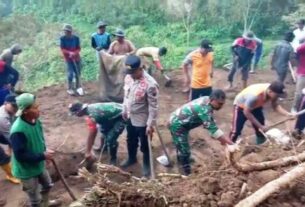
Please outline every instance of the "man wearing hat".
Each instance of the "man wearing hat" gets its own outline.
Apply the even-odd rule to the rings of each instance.
[[[13,91],[16,84],[19,78],[19,74],[18,71],[13,68],[2,60],[0,60],[0,105],[2,105],[4,103],[5,99],[5,97]]]
[[[208,40],[202,40],[201,43],[200,48],[190,53],[185,59],[183,63],[183,69],[185,76],[187,80],[186,82],[190,82],[189,81],[188,69],[189,65],[192,65],[191,90],[190,93],[190,100],[193,100],[198,98],[202,96],[208,96],[211,94],[212,90],[212,84],[211,79],[213,72],[213,61],[214,59],[212,50],[212,43]]]
[[[106,28],[107,24],[103,21],[99,21],[101,22],[98,22],[97,27],[98,31],[92,34],[91,39],[91,44],[92,48],[93,48],[97,51],[104,50],[108,50],[111,43],[111,41],[110,34],[106,32]]]
[[[265,138],[262,132],[266,132],[269,128],[265,124],[265,120],[263,112],[263,108],[269,101],[274,110],[283,115],[293,118],[295,116],[290,113],[280,106],[277,102],[278,98],[285,95],[285,87],[283,83],[279,81],[275,81],[270,84],[269,83],[255,84],[249,86],[240,92],[236,97],[234,101],[234,112],[231,131],[230,136],[233,142],[237,142],[236,141],[238,137],[241,133],[245,123],[248,119],[250,121],[255,131],[256,135],[256,143],[261,144],[265,142]]]
[[[126,58],[125,64],[127,68],[126,71],[125,83],[124,88],[125,94],[123,106],[123,118],[127,120],[128,118],[127,129],[127,138],[128,158],[122,165],[123,168],[129,167],[137,162],[137,152],[139,139],[141,146],[140,148],[143,154],[143,176],[150,176],[150,164],[148,138],[151,138],[153,133],[153,128],[156,124],[158,105],[158,96],[159,92],[157,82],[146,72],[145,72],[141,66],[141,61],[139,57],[134,55],[131,55]]]
[[[238,38],[234,41],[232,46],[231,48],[233,56],[233,66],[228,76],[229,85],[226,89],[232,89],[233,87],[233,81],[235,73],[240,69],[241,71],[242,78],[243,84],[243,88],[247,87],[248,74],[249,74],[252,58],[255,52],[256,48],[256,41],[254,40],[254,36],[253,32],[249,31],[245,32],[243,36]]]
[[[108,51],[109,54],[116,55],[126,55],[135,54],[136,50],[136,49],[133,43],[129,40],[125,39],[125,35],[123,30],[117,28],[116,33],[113,34],[117,39],[111,43],[110,47]]]
[[[49,203],[49,192],[53,185],[45,164],[45,160],[52,160],[54,153],[53,151],[46,149],[45,141],[44,137],[42,124],[39,119],[40,112],[38,106],[35,102],[35,98],[34,94],[24,93],[16,98],[16,101],[18,108],[16,115],[18,116],[11,128],[11,135],[10,137],[13,151],[12,162],[12,173],[16,178],[20,179],[23,186],[23,190],[27,193],[32,207],[48,206]],[[50,203],[54,204],[54,202],[50,202]]]
[[[81,117],[85,116],[88,127],[89,133],[87,141],[86,160],[92,158],[92,147],[94,143],[97,134],[98,124],[101,132],[104,135],[106,143],[110,153],[110,159],[109,163],[113,165],[117,165],[117,154],[118,144],[117,140],[119,136],[123,131],[125,127],[125,122],[122,117],[122,105],[118,103],[111,102],[109,103],[97,103],[91,104],[75,103],[70,105],[69,109],[73,116],[74,115]]]
[[[293,32],[289,31],[285,33],[284,40],[280,41],[275,47],[272,54],[271,65],[271,69],[276,71],[277,77],[278,75],[278,80],[284,83],[286,77],[289,70],[289,62],[290,62],[295,65],[295,54],[293,48],[290,43],[291,43],[294,38],[294,36]]]
[[[305,38],[305,31],[304,27],[305,23],[305,19],[301,19],[295,24],[297,24],[297,28],[293,31],[294,37],[294,38],[291,44],[294,49],[295,53],[296,52],[298,47],[299,47],[300,43],[301,40]]]
[[[9,95],[7,96],[6,96],[4,104],[0,107],[0,144],[9,145],[7,146],[11,147],[11,144],[9,139],[11,126],[14,120],[15,114],[17,111],[17,107],[15,97],[14,95]],[[2,147],[0,145],[0,165],[6,174],[6,179],[13,183],[18,184],[21,182],[13,176],[11,171],[10,156],[6,154]]]
[[[167,48],[165,47],[159,47],[161,48],[155,47],[144,47],[137,50],[136,55],[140,57],[143,65],[144,65],[143,63],[144,61],[149,64],[144,66],[148,69],[150,68],[150,65],[148,61],[147,62],[147,58],[151,58],[152,60],[152,62],[158,70],[163,71],[164,68],[163,67],[160,61],[160,57],[166,55],[167,51]]]
[[[7,65],[11,66],[13,61],[14,55],[19,55],[22,51],[22,47],[18,44],[13,44],[11,47],[4,50],[3,51],[0,56],[0,59],[4,61]]]
[[[64,35],[60,37],[60,47],[66,63],[67,70],[68,88],[67,93],[70,95],[75,95],[75,89],[78,94],[79,95],[83,95],[83,90],[81,87],[80,82],[81,70],[80,45],[80,41],[79,37],[73,34],[73,29],[71,25],[67,24],[65,24],[63,28],[64,34]],[[73,85],[73,81],[75,78],[75,86]]]

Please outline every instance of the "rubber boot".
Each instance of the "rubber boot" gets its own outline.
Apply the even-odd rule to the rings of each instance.
[[[149,152],[145,152],[147,153],[143,153],[143,162],[142,173],[144,177],[150,177],[151,173],[150,164]]]
[[[4,171],[6,174],[6,179],[10,181],[12,183],[16,184],[20,184],[20,180],[14,177],[11,172],[11,166],[9,162],[8,164],[2,165],[1,166],[1,167]]]
[[[188,175],[191,174],[191,168],[189,158],[190,157],[186,156],[178,155],[177,157],[177,161],[178,159],[182,167],[184,175]]]
[[[118,146],[116,146],[109,148],[110,150],[110,159],[109,164],[112,165],[116,166],[117,164],[117,150]]]
[[[40,207],[56,207],[61,206],[62,202],[59,199],[49,200],[49,192],[44,192],[46,193],[41,193],[42,198]]]
[[[121,165],[122,168],[126,168],[137,163],[137,159],[136,156],[137,152],[137,148],[132,147],[128,146],[128,159],[124,161]]]

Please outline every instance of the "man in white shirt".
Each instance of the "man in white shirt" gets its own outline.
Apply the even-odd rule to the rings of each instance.
[[[292,43],[292,48],[293,46],[295,53],[297,49],[300,44],[300,40],[304,38],[305,36],[305,31],[304,27],[305,23],[305,19],[301,19],[297,22],[298,28],[293,31],[293,32],[295,36],[295,37]]]

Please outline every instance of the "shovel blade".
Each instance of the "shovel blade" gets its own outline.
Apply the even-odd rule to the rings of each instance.
[[[167,167],[171,165],[170,164],[169,160],[166,155],[163,155],[156,158],[156,160],[162,165]]]

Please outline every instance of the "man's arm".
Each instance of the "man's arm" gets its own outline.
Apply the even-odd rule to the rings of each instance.
[[[282,106],[277,103],[277,101],[272,101],[271,103],[272,107],[274,110],[282,115],[290,117],[290,116],[293,117],[293,114],[284,109]]]
[[[97,45],[95,41],[94,37],[91,37],[91,45],[93,49],[97,49]]]
[[[148,130],[152,130],[152,127],[156,125],[157,116],[158,106],[158,95],[159,93],[158,88],[155,84],[154,86],[150,86],[147,91],[148,107],[148,113],[147,128]]]
[[[136,48],[132,42],[130,41],[128,41],[130,48],[129,56],[131,54],[135,54],[136,52]]]
[[[189,71],[187,70],[189,70],[188,66],[192,64],[192,53],[191,53],[187,55],[183,61],[183,63],[182,67],[185,79],[185,84],[189,84],[191,79],[190,74],[189,76]]]
[[[26,148],[26,138],[25,134],[20,132],[18,132],[11,134],[11,138],[10,136],[13,151],[16,158],[19,162],[36,163],[40,162],[46,159],[44,153],[34,153],[30,151]]]
[[[60,46],[61,50],[64,55],[70,55],[71,53],[71,51],[70,51],[65,48],[64,39],[62,38],[60,38]]]
[[[87,143],[85,157],[88,158],[92,156],[92,153],[91,153],[97,133],[97,127],[95,121],[93,121],[90,117],[86,117],[86,120],[89,132],[87,140]]]
[[[223,131],[218,128],[215,122],[213,117],[207,113],[206,113],[202,111],[198,113],[199,116],[202,121],[203,125],[204,128],[207,129],[211,137],[219,141],[222,145],[228,144],[230,145],[234,143],[227,137],[225,137]]]
[[[247,119],[254,125],[258,128],[264,130],[264,125],[261,124],[254,116],[251,112],[252,111],[255,104],[257,100],[257,96],[249,96],[249,94],[246,98],[245,104],[244,104],[245,106],[243,112]]]
[[[116,42],[115,41],[111,43],[109,48],[108,53],[112,55],[114,54],[114,49],[113,49]]]

